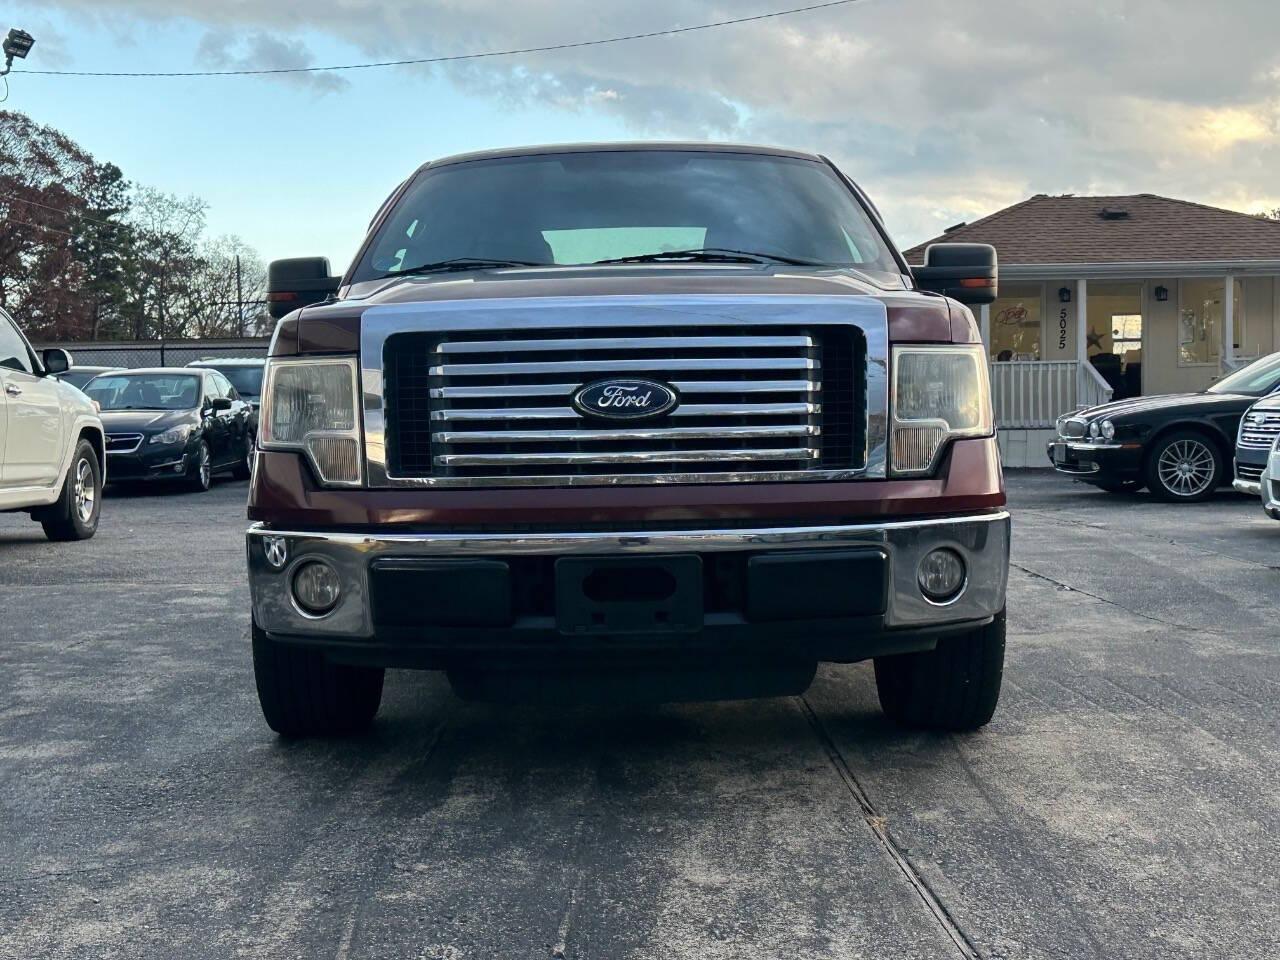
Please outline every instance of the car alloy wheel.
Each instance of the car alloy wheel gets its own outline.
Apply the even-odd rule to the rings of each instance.
[[[1213,453],[1204,441],[1191,438],[1182,438],[1168,445],[1160,454],[1157,466],[1157,473],[1161,483],[1171,494],[1180,497],[1195,497],[1205,492],[1213,481],[1216,465]]]
[[[96,486],[92,467],[88,460],[82,457],[76,464],[73,491],[73,507],[80,522],[87,524],[93,516],[96,499]]]

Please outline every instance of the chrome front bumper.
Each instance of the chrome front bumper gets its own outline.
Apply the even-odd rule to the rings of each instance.
[[[884,625],[886,629],[923,628],[988,619],[1004,608],[1008,571],[1010,532],[1009,513],[1002,511],[956,517],[833,526],[618,532],[474,534],[434,533],[355,533],[272,530],[257,523],[247,531],[247,555],[254,621],[268,633],[324,639],[372,639],[376,632],[371,613],[369,576],[372,562],[381,559],[426,557],[450,559],[521,556],[609,556],[653,554],[703,554],[717,552],[806,551],[857,546],[878,546],[888,558],[890,574]],[[917,567],[926,554],[937,547],[951,547],[965,559],[969,578],[959,597],[944,605],[933,604],[922,595],[917,582]],[[308,616],[292,598],[292,578],[299,565],[311,559],[324,559],[339,573],[342,594],[336,607],[324,617]],[[268,561],[265,550],[266,537],[277,550],[282,540],[287,557],[278,567]]]

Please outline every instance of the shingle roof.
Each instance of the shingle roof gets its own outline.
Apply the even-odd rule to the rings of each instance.
[[[995,245],[1001,264],[1099,263],[1171,261],[1280,260],[1280,221],[1149,194],[1125,196],[1057,196],[1037,195],[905,251],[909,263],[922,263],[925,248],[932,242],[977,242]]]

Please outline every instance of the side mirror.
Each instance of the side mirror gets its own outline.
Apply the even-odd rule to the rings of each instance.
[[[912,268],[913,276],[921,289],[943,294],[968,305],[991,304],[997,297],[998,285],[997,253],[994,247],[986,244],[956,243],[936,243],[926,248],[924,265]]]
[[[232,402],[229,398],[223,397],[217,397],[210,400],[209,407],[213,412],[223,412],[232,409]]]
[[[59,348],[45,348],[42,354],[42,364],[47,375],[55,375],[65,373],[73,367],[73,361],[70,355],[66,350]]]
[[[272,261],[268,268],[267,295],[270,315],[277,320],[296,309],[322,301],[338,289],[341,278],[330,276],[329,259],[322,257],[308,257]]]

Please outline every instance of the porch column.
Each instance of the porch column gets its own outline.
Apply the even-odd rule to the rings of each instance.
[[[1234,277],[1227,273],[1224,284],[1223,345],[1223,356],[1227,363],[1228,371],[1233,367],[1234,355]]]
[[[1087,351],[1088,317],[1087,310],[1088,302],[1087,279],[1079,279],[1077,290],[1077,361],[1082,365],[1087,362]]]
[[[991,346],[990,331],[990,304],[984,304],[980,308],[979,315],[980,335],[982,341],[989,355]]]

